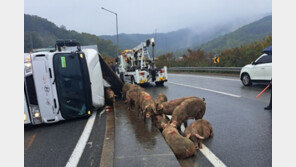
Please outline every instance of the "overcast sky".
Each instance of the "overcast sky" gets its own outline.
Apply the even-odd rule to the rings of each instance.
[[[198,26],[201,25],[213,25],[231,21],[237,18],[258,16],[262,14],[271,13],[272,7],[271,0],[151,0],[147,1],[141,0],[24,0],[24,10],[25,14],[37,15],[41,17],[45,18],[59,26],[61,25],[65,25],[67,29],[74,30],[81,32],[86,32],[98,35],[108,35],[116,33],[115,23],[115,15],[101,9],[103,7],[118,13],[119,33],[153,33],[157,28],[157,32],[167,32],[176,30],[181,28]]]

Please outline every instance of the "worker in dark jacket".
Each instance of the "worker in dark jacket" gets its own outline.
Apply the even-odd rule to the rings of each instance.
[[[272,110],[272,81],[270,81],[270,92],[271,92],[269,105],[263,109],[268,110]]]

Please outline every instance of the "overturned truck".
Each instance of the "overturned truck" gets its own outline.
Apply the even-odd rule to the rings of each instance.
[[[74,40],[61,40],[56,42],[55,49],[53,50],[37,52],[35,53],[25,54],[24,63],[24,108],[24,123],[29,124],[54,123],[63,120],[87,116],[92,114],[93,111],[105,106],[104,87],[110,87],[116,95],[120,96],[123,83],[105,62],[96,49],[87,47],[82,47],[79,43]]]

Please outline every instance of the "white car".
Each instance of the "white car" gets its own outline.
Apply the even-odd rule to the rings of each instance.
[[[252,63],[247,65],[242,68],[240,74],[240,78],[244,86],[248,86],[252,85],[253,82],[266,82],[270,81],[272,78],[272,55],[269,55],[264,53]]]

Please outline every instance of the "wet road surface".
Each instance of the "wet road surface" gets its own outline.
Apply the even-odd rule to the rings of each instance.
[[[59,167],[64,167],[69,159],[77,143],[86,124],[88,117],[80,119],[65,121],[53,124],[48,124],[26,127],[25,126],[24,139],[24,166],[33,167],[50,167],[54,166]],[[99,166],[101,153],[105,130],[105,122],[106,118],[104,113],[100,116],[101,115],[97,113],[95,122],[87,144],[86,143],[85,150],[80,159],[78,166]]]
[[[158,129],[153,125],[149,119],[145,124],[142,119],[138,117],[136,113],[131,111],[126,111],[126,107],[121,101],[115,113],[115,167],[128,167],[133,166],[150,167],[155,166],[170,167],[179,166],[178,162],[176,158],[169,147],[166,143],[162,135]]]
[[[256,99],[255,96],[264,89],[266,85],[255,85],[251,87],[244,87],[238,79],[234,77],[197,76],[196,75],[174,74],[169,74],[169,83],[165,83],[165,87],[150,87],[146,89],[155,98],[159,92],[166,94],[169,100],[185,96],[193,96],[204,97],[206,100],[207,108],[204,118],[212,124],[214,132],[214,138],[208,140],[203,143],[227,166],[271,166],[272,144],[272,128],[271,119],[272,113],[263,109],[268,105],[270,96],[270,90],[267,90],[260,98]],[[198,155],[183,161],[184,166],[212,166],[199,151]],[[229,93],[240,97],[236,97],[219,93],[220,92]],[[211,89],[206,91],[202,88]],[[189,124],[193,121],[194,120],[190,120]],[[217,93],[212,91],[217,91]]]
[[[271,134],[271,129],[272,125],[271,120],[272,116],[271,112],[263,109],[268,105],[271,90],[267,90],[259,99],[254,98],[259,92],[265,88],[265,85],[255,85],[251,87],[244,87],[236,77],[228,77],[199,75],[179,74],[169,74],[169,82],[163,87],[147,86],[146,90],[155,98],[159,92],[166,94],[169,100],[186,96],[192,96],[205,97],[207,106],[204,118],[212,124],[214,132],[214,138],[205,141],[204,144],[214,154],[227,166],[271,166],[271,145],[272,141]],[[132,113],[125,112],[125,106],[119,103],[116,111],[115,148],[115,160],[114,162],[116,166],[149,166],[179,166],[179,162],[182,166],[213,166],[207,156],[198,151],[197,156],[177,162],[177,160],[164,140],[160,133],[155,127],[151,126],[148,120],[146,124]],[[85,126],[88,118],[76,120],[64,121],[59,123],[25,128],[24,143],[24,150],[25,166],[65,166]],[[78,165],[79,166],[99,166],[102,147],[104,139],[106,114],[97,114],[93,129]]]

